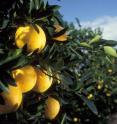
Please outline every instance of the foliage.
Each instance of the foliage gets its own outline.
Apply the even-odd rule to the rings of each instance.
[[[97,28],[94,32],[92,29],[88,28],[85,29],[81,27],[77,30],[73,24],[69,24],[61,19],[62,17],[58,10],[60,7],[57,5],[51,5],[43,0],[11,0],[10,2],[7,1],[3,1],[0,6],[0,57],[2,58],[0,61],[0,88],[1,92],[8,89],[7,87],[8,83],[12,85],[16,85],[16,84],[11,75],[11,70],[30,64],[34,66],[41,67],[47,70],[51,69],[54,80],[52,87],[46,92],[42,94],[36,93],[32,91],[24,94],[24,100],[20,109],[16,112],[10,114],[4,115],[0,115],[0,123],[15,123],[17,122],[23,124],[33,123],[34,124],[41,124],[45,123],[49,124],[53,123],[60,124],[64,124],[79,123],[83,124],[87,123],[92,124],[96,123],[99,124],[105,124],[107,119],[110,114],[116,112],[117,108],[117,68],[117,58],[110,55],[106,54],[104,50],[104,46],[108,46],[115,47],[117,43],[116,41],[102,39],[101,35],[101,31]],[[47,43],[45,49],[39,54],[35,51],[32,53],[28,53],[25,45],[23,49],[18,49],[14,44],[14,40],[15,32],[18,27],[22,25],[26,25],[28,24],[33,25],[36,31],[38,31],[35,24],[39,24],[43,28],[46,33],[47,39]],[[44,112],[45,101],[48,96],[53,96],[59,100],[61,104],[61,110],[59,114],[54,121],[50,121],[45,119]],[[68,33],[68,40],[65,42],[61,42],[53,40],[53,37],[62,35],[67,31]],[[54,24],[58,24],[65,28],[59,32],[55,32]],[[76,118],[76,122],[75,123],[74,118]],[[3,102],[3,100],[0,101]]]

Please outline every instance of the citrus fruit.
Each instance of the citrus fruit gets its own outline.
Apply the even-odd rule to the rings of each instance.
[[[110,92],[106,92],[106,96],[109,97],[111,96],[111,93]]]
[[[73,120],[73,122],[80,122],[80,118],[74,117]]]
[[[91,47],[88,43],[84,42],[82,42],[81,41],[80,46],[85,47],[91,48]]]
[[[93,99],[94,95],[93,97],[93,94],[90,94],[86,97],[90,100]]]
[[[34,87],[36,83],[37,77],[35,70],[31,65],[28,65],[23,67],[12,71],[13,77],[21,89],[22,92],[24,93],[29,91]]]
[[[54,98],[50,97],[48,97],[48,99],[46,101],[45,112],[45,116],[46,118],[51,120],[55,118],[59,112],[60,110],[60,105],[59,101]]]
[[[100,35],[96,35],[94,38],[89,41],[89,44],[95,43],[100,41],[101,37]]]
[[[0,103],[0,114],[3,114],[12,112],[16,111],[19,107],[22,101],[22,93],[19,87],[17,86],[13,86],[9,85],[8,88],[9,89],[7,93],[7,91],[3,91],[0,95],[1,95],[5,103],[6,104],[2,105]]]
[[[36,84],[33,90],[37,92],[42,93],[48,90],[48,89],[52,84],[53,78],[48,75],[47,71],[39,69],[35,69],[37,74],[37,79]]]
[[[108,69],[108,72],[111,73],[114,71],[112,69]]]
[[[41,27],[37,25],[36,24],[37,30],[35,30],[35,28],[31,25],[26,25],[28,26],[20,27],[16,30],[15,38],[15,42],[18,48],[23,48],[25,44],[26,46],[27,44],[27,49],[29,52],[33,52],[33,51],[38,49],[40,51],[45,47],[46,41],[46,37],[45,33]]]
[[[53,75],[53,82],[59,84],[61,83],[61,78],[59,74],[57,73]]]
[[[106,54],[111,55],[109,56],[117,57],[117,53],[115,49],[112,47],[108,46],[104,46],[104,50]]]

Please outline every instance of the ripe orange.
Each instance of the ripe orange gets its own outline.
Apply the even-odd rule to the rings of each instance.
[[[48,90],[48,89],[52,84],[53,78],[47,75],[48,74],[47,71],[39,69],[35,69],[37,73],[37,79],[36,84],[33,90],[37,92],[42,93]]]
[[[45,33],[41,27],[37,25],[36,25],[38,30],[40,31],[38,32],[36,31],[33,26],[29,25],[22,27],[20,27],[18,28],[15,35],[15,42],[18,48],[23,48],[25,44],[26,46],[27,44],[27,50],[30,52],[32,52],[37,49],[40,51],[45,47],[46,41],[46,37]]]
[[[12,71],[13,76],[15,80],[21,89],[22,92],[24,93],[29,91],[34,87],[36,83],[37,77],[35,70],[31,65],[30,65],[23,67]]]
[[[46,118],[51,120],[55,118],[59,112],[60,110],[60,105],[59,101],[54,98],[50,97],[46,100],[45,112],[45,116]]]
[[[9,89],[8,93],[7,91],[4,91],[0,94],[3,98],[5,102],[5,105],[0,105],[0,114],[3,114],[12,112],[16,111],[19,107],[22,101],[22,93],[19,87],[17,86],[13,86],[9,85],[8,87]]]

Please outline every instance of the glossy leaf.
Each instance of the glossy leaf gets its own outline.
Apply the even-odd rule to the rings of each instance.
[[[94,114],[98,115],[98,112],[96,107],[94,103],[93,102],[93,101],[88,100],[85,96],[81,95],[80,96],[81,98],[86,104],[89,108]]]

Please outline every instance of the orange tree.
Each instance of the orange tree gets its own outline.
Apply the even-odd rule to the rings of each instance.
[[[49,124],[53,123],[60,124],[64,124],[79,123],[83,124],[87,123],[92,124],[96,123],[101,124],[105,124],[110,114],[116,112],[117,96],[117,85],[116,83],[117,79],[116,75],[117,71],[116,69],[117,64],[116,41],[110,41],[102,39],[100,30],[93,30],[89,28],[85,29],[82,28],[76,29],[73,24],[68,24],[62,20],[62,17],[58,10],[60,7],[57,5],[51,5],[43,0],[13,0],[9,1],[7,0],[1,2],[0,9],[0,56],[0,93],[0,123],[22,123],[26,124],[30,123],[39,124],[45,123]]]

